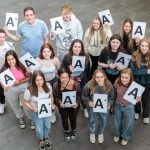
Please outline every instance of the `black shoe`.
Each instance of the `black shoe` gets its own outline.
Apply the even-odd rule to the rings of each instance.
[[[41,140],[39,144],[39,149],[41,150],[45,150],[45,141]]]
[[[71,141],[70,132],[69,131],[65,131],[64,136],[66,140],[67,141]]]
[[[45,139],[45,146],[48,150],[51,149],[52,145],[52,141],[51,143],[50,139],[46,138],[48,139]]]
[[[76,140],[77,134],[76,135],[76,130],[72,130],[70,133],[71,140]]]
[[[19,125],[21,129],[24,129],[25,127],[25,122],[23,118],[20,118],[19,121]]]

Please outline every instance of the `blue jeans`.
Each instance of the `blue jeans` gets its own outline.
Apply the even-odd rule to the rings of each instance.
[[[89,125],[90,133],[91,133],[95,134],[96,130],[96,121],[98,117],[98,126],[99,124],[98,130],[98,134],[103,134],[105,129],[108,115],[108,113],[105,113],[93,112],[93,108],[89,108],[88,106],[88,110],[87,108],[89,115]]]
[[[48,137],[48,135],[50,131],[51,128],[50,117],[38,118],[38,113],[32,112],[30,112],[32,121],[33,121],[36,129],[36,134],[38,139],[43,140],[44,137]]]
[[[114,115],[114,119],[115,129],[114,136],[119,137],[117,138],[121,138],[126,141],[130,141],[129,140],[132,136],[133,135],[134,121],[134,114],[135,116],[134,106],[133,104],[129,104],[125,106],[120,105],[122,104],[117,103],[116,105],[115,103]]]

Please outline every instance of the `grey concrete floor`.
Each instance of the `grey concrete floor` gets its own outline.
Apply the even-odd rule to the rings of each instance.
[[[27,6],[31,6],[35,8],[37,17],[45,21],[50,29],[50,24],[49,19],[60,15],[60,9],[63,4],[69,4],[73,7],[73,11],[75,15],[79,18],[83,26],[84,32],[90,24],[92,19],[97,13],[99,11],[110,9],[113,19],[115,23],[111,28],[112,28],[113,33],[119,33],[122,21],[127,17],[131,17],[132,20],[139,21],[143,21],[147,23],[146,34],[147,37],[150,36],[150,1],[148,0],[93,0],[4,0],[0,2],[0,27],[2,28],[5,22],[5,18],[6,12],[14,12],[19,13],[19,22],[23,21],[23,15],[22,10]],[[150,134],[150,125],[144,125],[141,120],[141,119],[135,122],[135,127],[133,139],[129,143],[127,146],[121,146],[118,142],[117,144],[112,141],[113,135],[113,116],[109,116],[107,127],[105,131],[105,140],[103,144],[90,144],[89,139],[88,120],[84,118],[82,110],[80,110],[78,117],[77,129],[78,139],[74,142],[65,142],[63,135],[63,131],[60,116],[57,110],[56,112],[57,116],[57,122],[52,125],[52,130],[53,150],[71,150],[69,149],[76,150],[93,150],[91,149],[98,150],[98,149],[105,150],[142,150],[150,150],[150,144],[149,140]],[[35,131],[31,131],[29,127],[29,123],[26,118],[27,127],[23,130],[19,128],[18,123],[12,110],[8,104],[5,114],[0,116],[0,150],[37,150],[38,148],[37,140],[35,135]],[[14,43],[16,47],[18,54],[19,52],[20,42]],[[55,43],[50,40],[50,41],[55,48]]]

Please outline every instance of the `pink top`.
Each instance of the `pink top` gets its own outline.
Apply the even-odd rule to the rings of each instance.
[[[17,68],[10,68],[11,71],[16,80],[21,80],[25,78],[24,74],[22,70],[18,70]]]

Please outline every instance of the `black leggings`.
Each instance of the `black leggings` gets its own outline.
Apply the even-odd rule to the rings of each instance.
[[[69,117],[71,128],[71,130],[75,130],[76,128],[76,123],[78,112],[78,108],[74,109],[75,108],[60,108],[59,111],[61,115],[62,123],[64,130],[67,131],[69,130],[69,126],[68,119]]]
[[[0,86],[0,103],[3,104],[5,103],[5,100],[4,91],[1,85]]]

